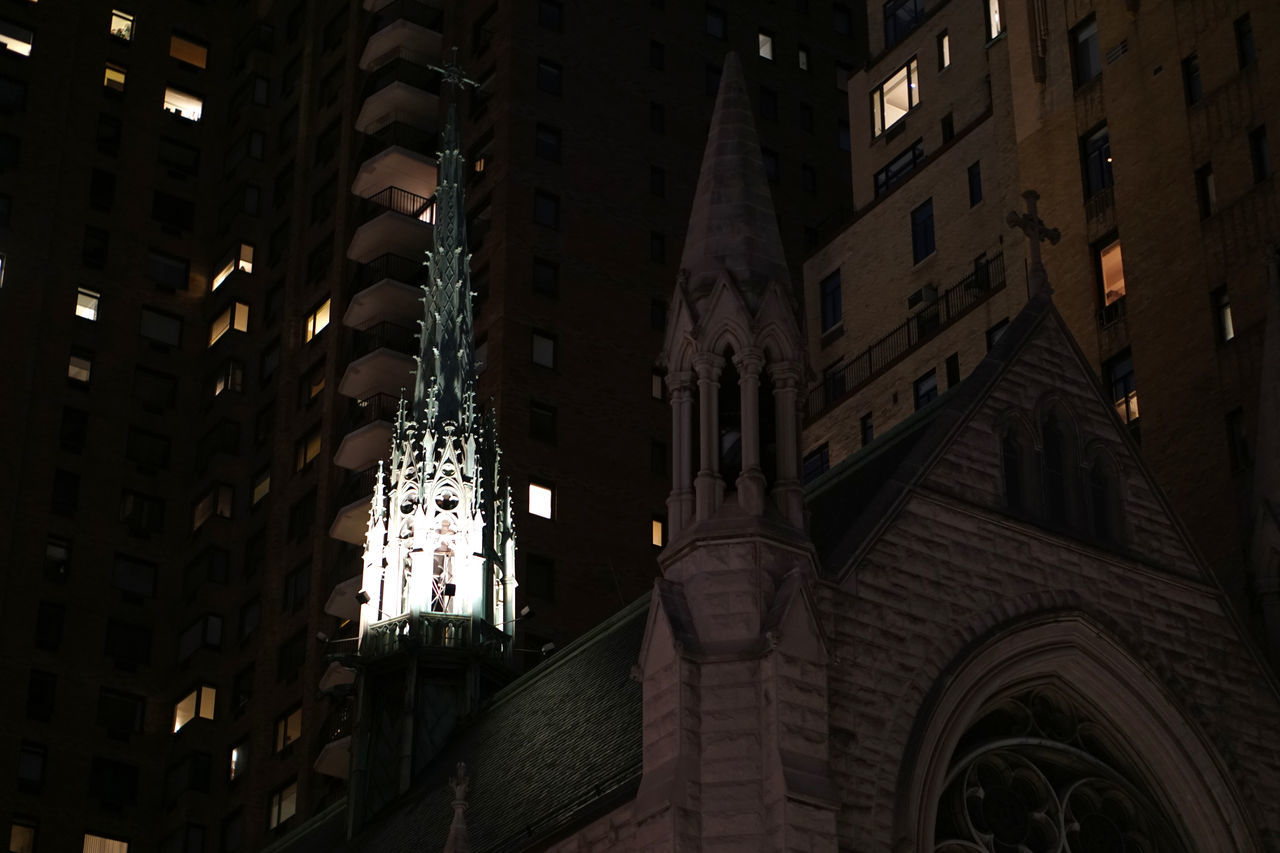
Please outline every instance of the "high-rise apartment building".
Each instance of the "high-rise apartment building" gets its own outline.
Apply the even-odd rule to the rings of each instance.
[[[788,258],[793,267],[837,219],[849,181],[846,76],[864,61],[863,12],[853,3],[735,4],[332,0],[269,2],[3,0],[0,22],[0,353],[4,356],[0,571],[7,586],[0,721],[0,826],[14,850],[253,850],[336,799],[345,782],[312,766],[330,740],[347,729],[346,706],[319,690],[343,678],[329,667],[351,630],[374,465],[387,448],[397,397],[412,393],[420,262],[431,241],[439,134],[450,93],[437,68],[457,61],[471,81],[460,94],[480,394],[495,409],[519,536],[516,645],[531,663],[648,588],[665,530],[670,421],[655,364],[708,117],[725,52],[743,54]]]
[[[846,457],[968,374],[1028,296],[1026,265],[1032,252],[1024,229],[1009,227],[1010,212],[1026,217],[1024,190],[1036,190],[1044,242],[1039,244],[1056,303],[1203,554],[1255,628],[1276,594],[1264,554],[1248,542],[1260,507],[1251,451],[1259,437],[1267,280],[1277,272],[1267,253],[1280,241],[1269,128],[1280,122],[1280,104],[1265,47],[1280,30],[1280,9],[1267,2],[1065,0],[965,3],[892,0],[868,6],[869,63],[850,82],[855,216],[842,235],[814,254],[805,266],[811,358],[822,379],[811,393],[806,445],[811,475]]]

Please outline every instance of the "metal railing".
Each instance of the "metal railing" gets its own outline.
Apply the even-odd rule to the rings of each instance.
[[[368,30],[369,34],[375,33],[399,20],[405,20],[437,33],[443,33],[443,11],[430,7],[416,0],[393,0],[393,2],[383,7],[372,16]]]
[[[384,348],[406,354],[414,354],[418,351],[416,331],[389,321],[385,321],[365,329],[358,330],[352,335],[353,347],[353,359],[366,355],[380,348]]]
[[[363,426],[376,421],[384,421],[390,423],[395,421],[401,399],[393,394],[378,393],[352,402],[353,420],[353,428]]]
[[[423,262],[390,253],[386,253],[358,267],[352,277],[352,281],[349,295],[354,295],[369,286],[385,279],[391,279],[409,286],[418,286],[425,280],[426,272]]]
[[[1092,194],[1085,202],[1086,219],[1092,221],[1105,217],[1111,212],[1114,206],[1114,186],[1108,186]]]
[[[1098,311],[1098,323],[1100,330],[1104,330],[1126,318],[1126,301],[1123,295],[1106,305],[1105,305]]]
[[[342,697],[331,711],[326,723],[326,741],[331,742],[349,735],[353,734],[356,720],[357,699],[353,693]]]
[[[392,146],[398,146],[434,159],[440,151],[439,132],[426,131],[401,122],[393,122],[367,135],[359,149],[357,159],[362,162],[371,158]]]
[[[997,254],[899,326],[858,354],[844,367],[823,377],[823,381],[809,392],[807,402],[808,418],[813,419],[828,411],[921,345],[930,340],[970,310],[1005,287],[1005,273],[1002,254]]]
[[[341,505],[345,506],[358,500],[369,498],[374,494],[377,469],[374,465],[366,469],[350,474],[341,490]]]
[[[432,612],[414,615],[408,614],[370,625],[360,649],[361,657],[378,657],[404,650],[416,651],[431,650],[460,650],[469,649],[497,659],[505,659],[510,651],[511,637],[501,630],[483,621],[473,620],[471,616]]]
[[[372,196],[365,198],[362,205],[363,221],[367,222],[387,210],[419,220],[426,223],[435,223],[435,198],[422,196],[404,189],[392,186],[385,188]]]
[[[366,99],[395,82],[401,82],[432,95],[439,95],[440,78],[438,73],[403,58],[398,58],[371,72],[362,90],[362,98]]]

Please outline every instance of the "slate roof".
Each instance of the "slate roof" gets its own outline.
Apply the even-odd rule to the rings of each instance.
[[[641,685],[630,676],[637,661],[650,601],[648,593],[497,694],[492,702],[470,725],[460,723],[450,743],[415,787],[396,804],[374,819],[345,850],[384,853],[435,851],[443,849],[452,817],[453,792],[448,783],[458,761],[466,762],[469,781],[467,818],[473,851],[509,851],[542,845],[603,814],[634,796],[641,774]]]

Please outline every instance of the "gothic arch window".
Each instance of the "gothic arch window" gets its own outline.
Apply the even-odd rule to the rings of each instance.
[[[734,350],[728,347],[723,354],[724,361],[719,381],[718,403],[719,449],[719,471],[727,489],[733,489],[742,470],[742,433],[740,376],[734,362]]]
[[[1123,523],[1119,476],[1115,464],[1105,453],[1099,452],[1091,460],[1088,470],[1088,502],[1091,532],[1098,539],[1105,542],[1116,543],[1122,540]]]
[[[1035,463],[1033,443],[1029,431],[1017,416],[1012,416],[1000,432],[1000,456],[1003,492],[1006,507],[1015,513],[1031,514],[1036,511],[1039,495],[1037,467]]]
[[[1118,751],[1105,725],[1051,684],[1026,688],[984,705],[957,744],[947,770],[947,781],[937,807],[933,853],[1187,853],[1175,826]]]
[[[1075,432],[1067,418],[1060,411],[1050,410],[1041,421],[1041,476],[1044,518],[1050,525],[1062,527],[1073,527],[1076,521],[1075,502],[1077,473],[1076,469]]]

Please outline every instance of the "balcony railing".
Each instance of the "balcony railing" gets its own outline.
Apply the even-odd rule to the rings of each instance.
[[[440,151],[439,133],[423,130],[401,122],[393,122],[367,135],[360,147],[357,159],[362,162],[371,158],[392,146],[397,146],[434,159]]]
[[[1100,330],[1105,330],[1120,321],[1125,319],[1126,315],[1126,298],[1122,295],[1098,311],[1098,324]]]
[[[378,421],[384,421],[390,423],[395,421],[401,399],[393,394],[378,393],[352,402],[353,420],[353,429]]]
[[[824,414],[924,343],[930,340],[973,308],[1005,287],[1005,275],[1002,255],[996,255],[942,294],[939,298],[854,357],[851,362],[838,371],[824,376],[822,383],[810,391],[808,397],[808,417],[812,419]]]
[[[471,616],[432,612],[415,615],[409,614],[370,625],[360,649],[361,657],[377,657],[392,654],[398,651],[455,650],[471,650],[499,660],[505,659],[510,651],[510,636],[499,629],[483,621],[473,620]]]
[[[326,722],[325,741],[332,742],[353,734],[356,720],[356,698],[355,694],[348,694],[340,699],[330,713]]]
[[[376,479],[377,467],[374,465],[366,469],[350,474],[341,490],[341,505],[345,506],[359,500],[372,497],[374,491]]]
[[[398,58],[371,72],[362,90],[362,98],[368,98],[395,82],[401,82],[433,95],[439,95],[440,78],[438,73],[402,58]]]
[[[425,279],[425,270],[423,262],[390,253],[378,257],[366,264],[360,265],[353,275],[349,295],[353,295],[382,280],[390,279],[409,286],[419,286]]]
[[[388,187],[363,200],[362,210],[363,220],[367,222],[387,210],[407,216],[429,224],[435,221],[435,198],[422,196],[398,187]]]
[[[368,31],[369,34],[376,33],[398,20],[405,20],[438,33],[443,33],[443,11],[432,8],[416,0],[396,0],[379,10],[372,16]]]
[[[353,359],[366,355],[380,348],[384,348],[405,354],[416,354],[418,349],[417,334],[415,330],[388,321],[380,323],[366,329],[356,331],[353,336]]]

